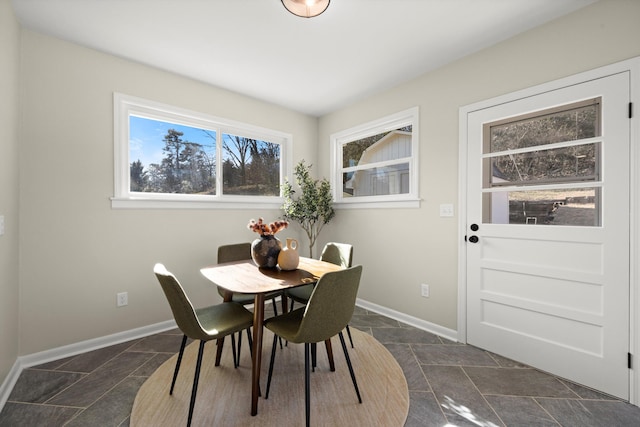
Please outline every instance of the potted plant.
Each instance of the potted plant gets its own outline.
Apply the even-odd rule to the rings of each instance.
[[[282,207],[285,219],[297,222],[306,233],[309,240],[309,256],[313,258],[313,248],[317,238],[325,224],[329,223],[335,214],[330,184],[327,179],[315,180],[310,175],[311,164],[307,165],[303,159],[294,168],[295,181],[300,189],[300,195],[296,197],[296,192],[290,182],[285,181],[282,187],[283,191],[284,203]]]

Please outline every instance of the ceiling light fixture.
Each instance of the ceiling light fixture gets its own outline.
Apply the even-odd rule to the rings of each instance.
[[[309,18],[317,16],[323,13],[328,7],[330,3],[330,0],[281,0],[284,7],[291,13],[297,16],[305,18]]]

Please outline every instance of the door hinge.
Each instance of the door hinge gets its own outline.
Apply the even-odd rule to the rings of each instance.
[[[632,369],[632,354],[630,353],[628,353],[628,369]]]
[[[630,120],[633,116],[633,103],[631,102],[629,102],[628,109],[628,118],[630,118]]]

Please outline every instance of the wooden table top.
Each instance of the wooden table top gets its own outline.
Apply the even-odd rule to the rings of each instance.
[[[324,273],[341,270],[341,266],[326,262],[309,258],[300,257],[299,267],[295,270],[285,271],[278,268],[258,268],[252,260],[247,260],[225,263],[201,269],[201,273],[209,280],[219,286],[233,292],[242,293],[262,293],[285,289],[309,283],[316,283]]]

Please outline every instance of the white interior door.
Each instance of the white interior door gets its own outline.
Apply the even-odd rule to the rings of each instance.
[[[629,73],[623,72],[467,113],[467,269],[467,342],[579,383],[625,399],[629,398],[629,237]]]

